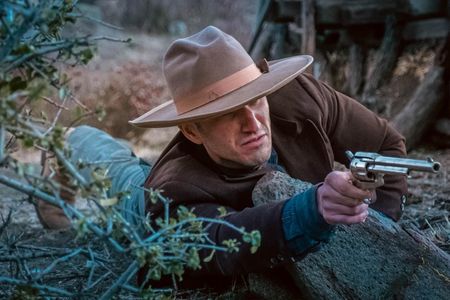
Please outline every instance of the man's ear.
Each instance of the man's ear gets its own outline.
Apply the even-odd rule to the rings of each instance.
[[[186,123],[178,126],[183,135],[192,142],[196,144],[203,144],[202,140],[201,135],[195,123]]]

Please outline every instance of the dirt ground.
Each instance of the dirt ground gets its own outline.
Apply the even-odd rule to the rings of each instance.
[[[412,223],[418,228],[441,248],[448,253],[450,253],[450,186],[449,182],[450,176],[449,170],[450,162],[450,149],[433,149],[429,147],[420,147],[410,153],[410,155],[419,158],[423,158],[430,157],[441,163],[441,169],[438,174],[420,173],[413,173],[408,181],[409,191],[409,195],[406,207],[400,223]]]

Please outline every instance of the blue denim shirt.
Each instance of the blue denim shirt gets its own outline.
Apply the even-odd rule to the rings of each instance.
[[[282,211],[282,223],[284,232],[284,236],[287,242],[288,246],[295,256],[300,256],[312,248],[317,247],[322,242],[328,241],[332,234],[335,226],[328,224],[319,213],[316,198],[317,185],[302,193],[296,195],[286,201]],[[278,157],[276,152],[273,148],[269,163],[275,165],[277,170],[286,171],[278,162]]]

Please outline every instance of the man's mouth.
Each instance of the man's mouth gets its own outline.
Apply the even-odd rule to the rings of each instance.
[[[267,133],[264,133],[248,138],[241,144],[242,147],[249,148],[256,148],[260,146],[265,142],[265,138],[267,137]]]

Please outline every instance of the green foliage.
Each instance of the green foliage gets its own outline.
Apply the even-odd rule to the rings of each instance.
[[[222,242],[225,247],[226,245],[228,252],[232,253],[233,252],[238,252],[239,250],[240,242],[239,242],[235,239],[228,239],[230,240],[225,240]]]
[[[79,298],[93,292],[98,282],[110,280],[102,292],[102,299],[109,299],[124,289],[147,298],[163,298],[171,293],[166,290],[154,290],[150,287],[144,288],[149,280],[160,280],[164,275],[181,280],[186,269],[197,270],[203,262],[209,262],[217,251],[238,252],[241,242],[236,239],[224,241],[222,245],[216,245],[207,236],[205,224],[216,223],[230,227],[242,236],[242,241],[250,245],[253,254],[260,245],[260,236],[258,231],[247,232],[228,223],[222,219],[197,218],[193,210],[180,206],[174,214],[169,212],[170,201],[161,196],[160,191],[146,190],[153,205],[161,205],[164,212],[160,218],[153,219],[149,216],[140,219],[137,227],[130,225],[123,217],[120,205],[124,198],[130,196],[126,191],[112,196],[107,193],[112,184],[106,169],[101,163],[81,161],[73,164],[70,159],[71,151],[65,144],[64,138],[66,131],[58,122],[58,115],[69,101],[76,102],[67,86],[69,78],[60,71],[61,64],[86,64],[93,56],[93,37],[65,37],[60,33],[65,23],[74,23],[78,15],[76,11],[76,1],[64,0],[35,1],[29,0],[1,0],[0,5],[0,167],[6,167],[14,171],[23,181],[0,176],[0,182],[28,194],[30,202],[35,197],[61,208],[71,220],[79,245],[68,254],[66,248],[63,254],[51,254],[54,262],[46,267],[39,266],[33,273],[24,266],[25,271],[17,272],[12,278],[6,277],[0,270],[0,285],[7,283],[15,286],[14,295],[21,299],[44,296],[61,297],[69,296]],[[86,282],[76,287],[81,290],[69,291],[64,287],[46,285],[45,276],[55,270],[59,263],[67,262],[75,258],[85,262],[79,267],[89,276]],[[8,146],[16,139],[22,148],[35,148],[54,155],[55,160],[50,166],[50,174],[38,176],[11,155],[13,148]],[[128,258],[131,262],[122,272],[112,272],[103,259],[93,249],[96,243],[102,243],[111,250]],[[89,216],[62,200],[63,191],[86,198],[96,216]],[[92,110],[78,104],[73,111],[75,122],[87,115],[95,115],[99,118],[104,117],[104,111],[100,106]],[[54,117],[49,117],[44,111],[33,113],[31,103],[44,100],[56,108],[57,112]],[[145,283],[137,288],[131,280],[141,267],[145,267],[147,271]],[[0,240],[0,255],[17,254],[10,264],[16,264],[21,254],[17,247],[5,254]],[[92,169],[90,181],[83,177],[79,172],[88,168]],[[44,98],[50,88],[54,89],[57,100]],[[204,249],[211,251],[209,256],[201,260],[199,252]],[[0,239],[7,225],[6,221],[0,227]],[[222,217],[228,214],[224,208],[218,211]],[[97,270],[102,270],[107,276],[103,274],[96,279]]]
[[[91,47],[93,43],[86,37],[63,38],[61,34],[62,27],[68,22],[74,22],[73,12],[76,1],[38,1],[4,0],[0,5],[1,16],[0,20],[2,24],[0,28],[0,77],[3,81],[2,85],[7,86],[10,93],[25,89],[28,82],[40,77],[50,81],[53,85],[59,85],[63,83],[63,77],[59,76],[55,62],[86,63],[91,59],[93,55]]]
[[[227,215],[228,212],[227,211],[225,207],[219,207],[219,209],[218,207],[219,217],[223,217]]]
[[[251,246],[251,250],[250,248],[251,253],[255,253],[260,246],[261,244],[261,236],[259,231],[255,230],[252,231],[244,234],[243,237],[243,241],[249,243]]]
[[[40,99],[48,84],[58,89],[59,101],[55,106],[63,106],[72,97],[66,86],[67,82],[67,77],[59,71],[58,65],[69,64],[87,63],[93,56],[93,41],[87,37],[62,37],[61,30],[64,24],[74,22],[74,7],[76,1],[59,0],[43,1],[5,0],[0,2],[0,122],[4,129],[13,135],[17,139],[21,140],[24,147],[39,147],[51,151],[55,149],[63,149],[63,129],[56,124],[57,119],[52,121],[42,112],[37,116],[32,115],[29,105]],[[0,164],[6,163],[2,144]],[[83,113],[89,113],[85,108]]]

